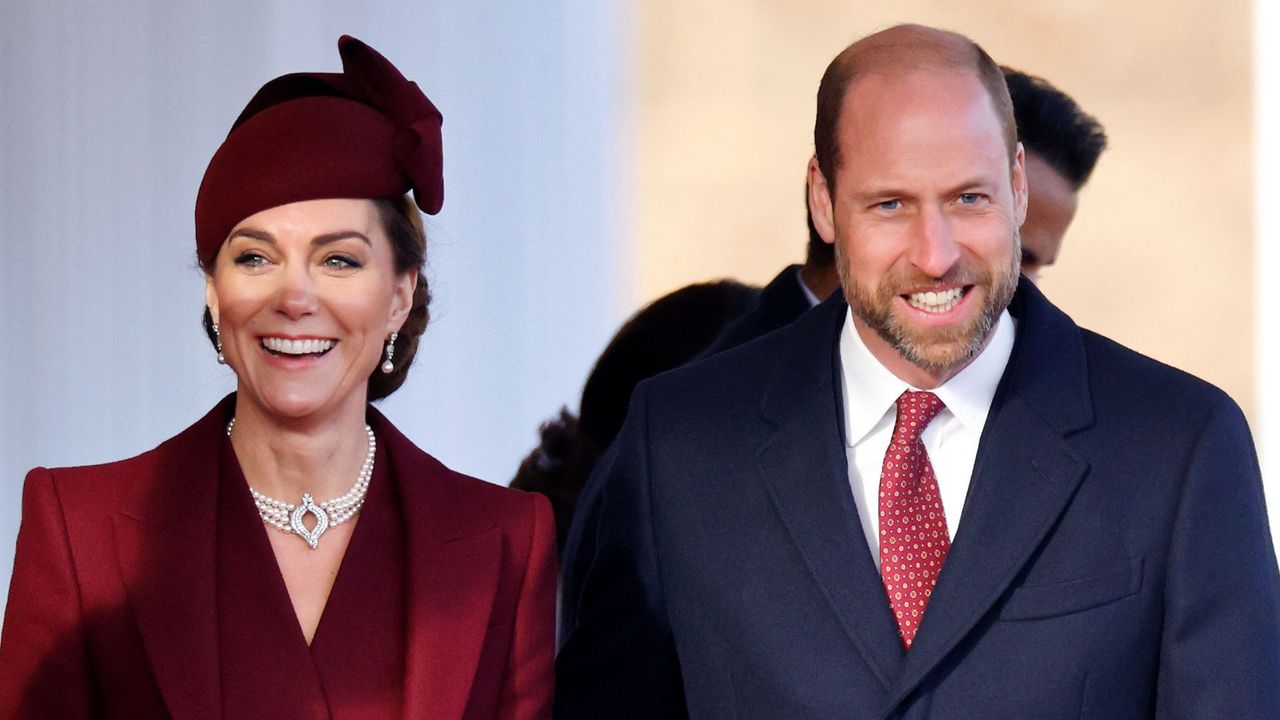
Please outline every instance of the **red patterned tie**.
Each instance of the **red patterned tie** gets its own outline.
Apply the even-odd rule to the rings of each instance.
[[[921,438],[923,430],[945,406],[933,393],[906,391],[897,400],[897,416],[892,439],[885,454],[879,491],[880,560],[883,583],[899,626],[901,640],[907,648],[911,646],[950,545],[948,531],[936,478]]]

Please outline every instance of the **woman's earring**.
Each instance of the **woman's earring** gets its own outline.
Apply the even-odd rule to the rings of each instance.
[[[223,365],[227,364],[222,351],[222,345],[220,335],[219,326],[217,322],[212,322],[212,328],[215,339],[215,345],[217,352],[217,362]]]
[[[393,360],[394,348],[394,343],[399,334],[393,331],[390,335],[385,348],[385,360],[381,366],[381,371],[385,374],[389,374],[393,372],[394,368]]]

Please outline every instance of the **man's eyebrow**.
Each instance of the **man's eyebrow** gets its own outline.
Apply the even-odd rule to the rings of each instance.
[[[856,201],[863,204],[890,198],[909,198],[914,197],[912,193],[904,189],[893,186],[885,185],[886,186],[872,188],[855,192],[853,196]]]
[[[989,176],[981,175],[975,175],[953,186],[949,194],[954,195],[962,193],[976,187],[988,187],[994,184],[993,180]]]
[[[902,198],[909,199],[914,198],[915,194],[904,187],[887,184],[879,187],[871,185],[867,189],[855,191],[852,196],[858,203],[868,203],[886,198]],[[956,195],[973,189],[990,187],[997,184],[990,175],[976,175],[966,178],[961,182],[955,184],[947,191],[947,195]]]

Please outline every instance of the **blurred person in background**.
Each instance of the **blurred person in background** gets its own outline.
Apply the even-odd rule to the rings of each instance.
[[[558,546],[563,549],[568,529],[585,482],[623,424],[632,391],[640,381],[682,365],[701,355],[724,328],[755,306],[760,289],[729,280],[688,285],[650,303],[629,319],[615,334],[595,364],[585,384],[576,416],[566,408],[540,428],[540,444],[522,462],[510,487],[542,493],[549,498],[556,518]]]
[[[787,266],[761,291],[758,305],[743,317],[730,324],[705,354],[710,355],[734,347],[786,325],[828,297],[840,287],[833,246],[823,241],[814,226],[812,215],[808,209],[806,188],[806,215],[808,234],[805,263]]]
[[[1001,66],[1013,104],[1019,139],[1024,147],[1029,198],[1026,219],[1020,229],[1022,253],[1021,272],[1033,281],[1037,281],[1041,270],[1056,262],[1065,235],[1076,214],[1079,192],[1088,181],[1108,141],[1104,129],[1094,117],[1084,112],[1072,98],[1043,79],[1006,66]]]

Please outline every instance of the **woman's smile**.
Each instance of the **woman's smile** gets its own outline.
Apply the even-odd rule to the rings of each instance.
[[[259,347],[267,365],[274,369],[290,372],[306,371],[319,366],[338,344],[337,340],[330,338],[292,338],[277,336],[267,336],[259,338]]]
[[[265,350],[272,354],[293,356],[310,355],[323,355],[333,348],[337,341],[333,339],[323,338],[295,338],[268,336],[260,337],[260,343]]]

